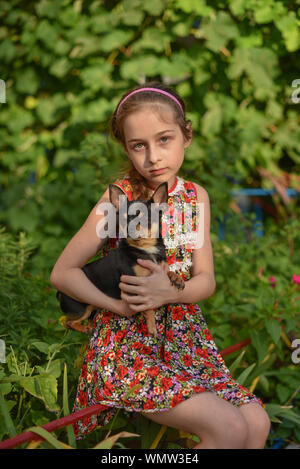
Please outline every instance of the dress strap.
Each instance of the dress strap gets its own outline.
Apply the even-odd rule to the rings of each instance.
[[[126,194],[128,198],[129,202],[133,200],[132,188],[129,179],[125,178],[121,179],[123,180],[117,180],[114,184],[121,188]]]

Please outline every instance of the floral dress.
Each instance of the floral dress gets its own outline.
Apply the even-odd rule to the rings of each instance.
[[[138,313],[127,319],[105,309],[101,309],[94,319],[94,329],[88,343],[79,381],[73,412],[95,404],[102,404],[104,410],[96,415],[82,419],[73,425],[75,435],[78,440],[98,426],[105,426],[112,418],[118,409],[122,409],[127,417],[134,417],[139,412],[153,412],[169,410],[195,394],[210,391],[236,406],[256,401],[263,406],[262,401],[232,378],[208,328],[198,303],[191,304],[170,304],[155,309],[157,337],[149,336],[144,316]],[[167,233],[164,239],[169,269],[177,273],[186,281],[192,277],[192,254],[195,244],[198,210],[196,189],[193,183],[177,176],[173,185],[168,194],[168,204],[169,210],[162,215],[162,224]],[[132,201],[132,192],[129,180],[125,178],[116,182]],[[118,238],[110,238],[102,250],[102,256],[117,246]],[[187,225],[193,229],[185,229],[181,223],[187,217]],[[178,231],[178,225],[183,227]]]

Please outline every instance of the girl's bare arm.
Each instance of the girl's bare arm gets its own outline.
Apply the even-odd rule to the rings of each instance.
[[[53,287],[75,299],[92,305],[98,308],[104,308],[121,315],[124,304],[121,300],[113,299],[102,292],[90,281],[81,269],[99,250],[103,246],[105,239],[100,238],[96,230],[97,224],[104,218],[104,214],[96,214],[98,203],[109,202],[109,190],[107,189],[103,195],[91,211],[83,225],[70,241],[64,249],[54,266],[50,276],[50,282]]]

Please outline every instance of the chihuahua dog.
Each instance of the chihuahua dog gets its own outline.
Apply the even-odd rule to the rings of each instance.
[[[82,269],[91,282],[100,290],[112,298],[121,299],[121,292],[119,285],[121,275],[139,276],[146,277],[150,275],[151,271],[137,263],[137,259],[149,259],[158,264],[165,263],[167,266],[165,248],[161,232],[161,220],[162,214],[160,209],[158,217],[153,221],[151,208],[152,204],[168,203],[168,184],[165,182],[159,185],[148,201],[137,199],[133,201],[126,199],[127,207],[125,215],[125,225],[127,229],[126,237],[121,237],[117,246],[101,258],[86,264]],[[65,327],[85,333],[91,333],[93,319],[99,308],[89,304],[75,300],[66,294],[58,291],[56,295],[59,301],[61,309],[66,315]],[[110,201],[116,209],[119,223],[124,220],[120,220],[120,195],[127,195],[116,185],[110,183],[109,188]],[[154,309],[142,312],[146,320],[148,332],[156,338],[157,336]],[[181,291],[186,284],[175,272],[168,271],[167,274],[172,285]],[[136,231],[133,237],[128,229],[130,223],[135,219],[136,225]],[[138,216],[132,214],[137,203],[142,203],[144,210],[136,209],[140,212]],[[141,212],[148,214],[146,222],[142,227]],[[88,327],[81,323],[88,318]],[[153,238],[153,232],[157,234]]]

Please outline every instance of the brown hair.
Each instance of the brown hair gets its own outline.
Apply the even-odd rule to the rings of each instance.
[[[121,98],[109,122],[109,130],[112,137],[126,149],[126,143],[123,128],[123,122],[128,115],[137,111],[146,103],[150,104],[154,104],[159,107],[160,104],[167,104],[172,108],[174,119],[181,129],[183,135],[186,140],[190,139],[192,135],[191,121],[186,119],[185,114],[186,107],[184,101],[172,88],[157,81],[152,81],[133,88],[126,92]],[[147,199],[150,195],[151,191],[147,185],[147,181],[136,169],[129,158],[123,169],[119,174],[124,177],[127,173],[132,186],[135,198]],[[183,114],[177,103],[170,98],[161,93],[157,93],[150,91],[142,91],[131,96],[122,104],[117,113],[119,103],[128,95],[133,91],[144,87],[148,87],[160,89],[166,91],[174,96],[180,103],[183,110]]]

